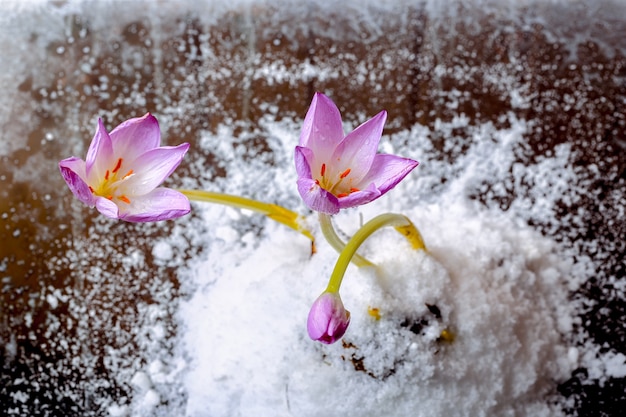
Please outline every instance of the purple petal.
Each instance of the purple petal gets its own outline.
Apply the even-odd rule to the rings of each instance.
[[[316,156],[317,159],[323,161],[328,160],[332,155],[333,151],[343,138],[344,136],[340,112],[334,103],[326,96],[320,93],[316,93],[305,117],[300,137],[300,146],[310,148]]]
[[[311,339],[319,341],[323,343],[330,344],[335,342],[343,336],[349,325],[350,319],[350,313],[345,309],[338,293],[330,292],[325,292],[314,302],[309,313],[307,321],[307,330]]]
[[[177,218],[190,213],[190,203],[186,196],[175,190],[167,188],[158,188],[153,190],[149,193],[141,196],[135,196],[131,201],[128,212],[124,212],[120,217],[120,219],[131,222],[148,222],[166,220]]]
[[[351,193],[347,196],[338,199],[340,209],[344,209],[361,205],[366,204],[380,197],[382,194],[376,187],[372,182],[367,188],[356,192]]]
[[[159,147],[161,139],[159,125],[157,119],[149,113],[142,117],[129,119],[119,125],[109,134],[112,142],[115,155],[120,156],[129,161],[134,159],[152,149]]]
[[[101,119],[98,119],[98,124],[96,132],[87,152],[86,160],[86,180],[92,182],[89,180],[103,178],[108,166],[111,165],[113,157],[113,149],[111,139]]]
[[[362,177],[368,172],[377,152],[387,115],[386,111],[382,111],[375,116],[358,127],[347,135],[337,147],[333,153],[331,165],[335,170],[330,171],[329,176],[338,175],[346,169],[350,167],[350,176],[355,182],[359,182]]]
[[[133,175],[128,178],[124,186],[129,195],[141,195],[150,192],[163,182],[178,166],[182,160],[190,145],[188,143],[184,143],[175,147],[162,147],[150,150],[131,162],[129,165],[134,171]]]
[[[62,176],[72,193],[83,203],[91,207],[95,206],[95,198],[90,190],[88,185],[84,180],[86,177],[85,161],[75,157],[71,157],[59,162],[59,166]]]
[[[310,165],[312,160],[314,157],[313,152],[308,148],[296,146],[294,154],[295,165],[298,178],[312,178],[312,173]]]
[[[105,216],[110,218],[117,219],[119,218],[119,207],[112,201],[106,198],[102,197],[96,197],[96,207],[99,212]]]
[[[339,212],[339,201],[335,196],[321,187],[312,179],[303,177],[298,179],[297,184],[298,190],[304,202],[312,210],[332,215]]]
[[[382,195],[394,187],[419,164],[417,161],[388,154],[377,154],[369,171],[361,181],[361,185],[365,184],[374,183],[380,191]]]

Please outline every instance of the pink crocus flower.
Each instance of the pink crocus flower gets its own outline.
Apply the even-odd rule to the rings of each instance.
[[[186,143],[173,147],[160,147],[160,132],[158,123],[155,117],[148,113],[142,117],[129,119],[118,126],[109,134],[100,119],[93,139],[87,152],[86,161],[73,156],[58,163],[61,173],[72,193],[82,202],[91,207],[96,207],[99,212],[108,217],[133,222],[149,222],[177,218],[190,212],[190,201],[180,192],[167,188],[157,187],[177,168],[190,145]]]
[[[330,344],[334,343],[342,337],[347,329],[350,321],[350,313],[345,309],[341,299],[339,293],[326,291],[319,296],[312,306],[308,316],[307,325],[308,334],[312,340],[316,340],[326,344]]]
[[[300,194],[306,204],[313,210],[328,214],[337,214],[339,210],[368,203],[380,197],[395,186],[418,165],[417,161],[387,154],[376,154],[387,115],[384,110],[345,136],[340,113],[337,107],[328,97],[321,93],[316,93],[305,118],[299,144],[295,150],[295,163],[298,176],[297,186]]]

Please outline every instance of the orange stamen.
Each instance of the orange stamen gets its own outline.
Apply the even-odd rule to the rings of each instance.
[[[326,165],[324,162],[321,166],[321,176],[324,177],[326,169]]]
[[[88,186],[89,189],[92,194],[96,193],[95,192],[94,189],[90,186]]]
[[[341,193],[336,196],[339,198],[345,197],[349,195],[348,193]]]
[[[120,158],[119,158],[115,167],[112,171],[114,173],[116,173],[120,168],[122,164],[122,160],[124,159]]]
[[[357,188],[354,187],[350,188],[350,192],[356,192],[361,191]]]
[[[133,170],[132,169],[130,170],[124,175],[122,179],[125,179],[133,174]]]
[[[109,176],[110,174],[108,169],[105,174],[105,180],[108,180],[109,178]]]
[[[131,203],[130,199],[125,196],[126,195],[122,195],[117,198],[127,204],[130,204]]]
[[[112,200],[113,198],[113,196],[111,195],[109,195],[105,197],[109,200]]]
[[[342,177],[342,179],[349,175],[349,174],[351,170],[349,167],[348,169],[343,172],[340,176],[341,179]]]

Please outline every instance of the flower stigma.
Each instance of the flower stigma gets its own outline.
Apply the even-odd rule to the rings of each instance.
[[[337,182],[333,182],[330,176],[326,176],[326,164],[322,162],[320,170],[320,177],[315,179],[315,184],[334,195],[338,198],[342,198],[347,196],[354,192],[360,191],[360,189],[356,187],[350,186],[352,182],[351,178],[348,179],[348,186],[340,187],[344,179],[348,177],[351,171],[351,167],[346,169],[338,176]]]

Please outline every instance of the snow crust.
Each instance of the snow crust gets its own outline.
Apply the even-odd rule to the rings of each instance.
[[[185,326],[184,347],[190,356],[189,371],[184,377],[188,400],[186,411],[188,416],[215,416],[260,414],[313,416],[321,414],[344,414],[358,409],[361,416],[445,415],[559,415],[559,411],[545,400],[554,393],[554,381],[564,381],[579,364],[578,356],[564,339],[575,321],[567,301],[568,286],[577,286],[573,259],[561,252],[557,245],[520,223],[512,214],[486,209],[467,199],[468,190],[490,172],[477,165],[502,170],[508,147],[520,138],[525,124],[521,121],[500,132],[487,125],[476,129],[491,134],[494,141],[485,147],[485,137],[477,136],[473,146],[454,165],[459,171],[445,192],[422,200],[428,189],[424,184],[441,176],[443,167],[434,167],[428,157],[428,132],[419,128],[397,133],[392,140],[402,138],[413,145],[399,154],[420,158],[423,165],[388,196],[358,210],[345,211],[336,217],[337,225],[349,235],[355,232],[361,219],[366,220],[386,211],[400,212],[410,217],[419,227],[427,243],[428,253],[414,252],[394,230],[384,230],[371,237],[363,252],[379,265],[374,271],[349,268],[341,294],[353,318],[343,342],[328,346],[310,342],[306,334],[305,320],[310,304],[324,288],[337,255],[321,241],[318,253],[311,257],[308,240],[281,226],[268,224],[265,238],[252,247],[241,243],[236,231],[223,224],[225,208],[211,207],[201,208],[205,221],[216,226],[215,240],[206,258],[193,266],[191,276],[198,289],[192,298],[181,306],[180,316]],[[444,328],[455,334],[453,343],[439,340]],[[568,161],[550,159],[548,171]],[[368,313],[368,308],[378,308],[381,316],[378,321]],[[292,167],[279,167],[278,177],[288,176]],[[398,151],[386,140],[386,151]],[[275,132],[289,132],[276,127],[268,122]],[[428,307],[436,306],[440,314],[434,314]]]

